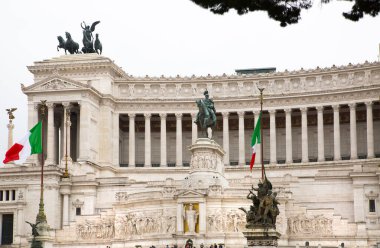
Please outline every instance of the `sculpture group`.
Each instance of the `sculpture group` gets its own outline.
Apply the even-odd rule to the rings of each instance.
[[[95,21],[91,26],[91,27],[84,22],[81,23],[81,27],[83,31],[83,40],[82,38],[83,46],[80,52],[79,49],[79,44],[73,40],[70,33],[68,32],[65,33],[66,40],[61,36],[56,37],[58,38],[59,43],[57,47],[57,51],[59,51],[59,47],[60,48],[65,50],[65,54],[67,54],[67,50],[70,54],[87,53],[95,53],[102,54],[102,45],[99,39],[99,34],[96,34],[95,40],[92,33],[95,31],[95,26],[101,22],[99,21]]]
[[[278,207],[279,203],[277,199],[276,200],[277,193],[272,191],[272,185],[269,180],[265,177],[264,181],[258,183],[258,188],[252,187],[247,196],[248,199],[252,200],[252,204],[248,211],[243,208],[239,208],[246,213],[246,222],[247,220],[246,228],[251,229],[260,226],[271,227],[275,228],[276,223],[276,219],[280,212]],[[253,192],[253,191],[257,191],[257,195]]]

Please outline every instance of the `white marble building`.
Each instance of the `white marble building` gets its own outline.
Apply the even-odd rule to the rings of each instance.
[[[242,232],[246,216],[237,208],[251,204],[246,198],[248,190],[261,176],[259,164],[249,173],[250,138],[259,109],[258,86],[265,87],[264,115],[264,158],[267,174],[279,195],[281,205],[277,228],[282,235],[278,245],[282,247],[303,246],[307,240],[311,246],[336,247],[343,242],[346,247],[375,247],[380,241],[380,63],[367,63],[330,68],[261,74],[193,77],[131,77],[108,58],[95,54],[63,56],[34,63],[28,67],[35,80],[21,89],[28,97],[29,128],[39,120],[39,100],[47,100],[46,136],[45,206],[53,247],[135,247],[135,245],[163,247],[167,244],[182,245],[191,237],[198,248],[200,244],[223,243],[227,247],[242,247],[246,245]],[[38,210],[40,173],[39,163],[35,154],[24,165],[5,165],[0,168],[0,240],[2,245],[13,243],[12,247],[28,247],[31,231],[25,220],[34,222]],[[197,110],[194,100],[201,98],[206,87],[214,100],[217,113],[217,127],[213,138],[222,148],[218,154],[225,153],[213,178],[205,181],[196,175],[189,146],[194,144],[200,134],[193,123]],[[184,218],[185,208],[191,203],[195,207],[198,217],[195,233],[189,233]],[[70,179],[61,179],[65,164],[66,144],[68,148]],[[66,133],[66,122],[70,127]]]

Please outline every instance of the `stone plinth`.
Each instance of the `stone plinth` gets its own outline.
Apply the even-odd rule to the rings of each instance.
[[[247,240],[247,243],[248,247],[272,248],[279,246],[278,245],[277,241],[281,235],[279,235],[281,234],[275,230],[277,229],[271,228],[260,227],[256,227],[243,232],[243,233]]]
[[[224,170],[223,157],[225,153],[221,146],[213,140],[208,138],[198,138],[194,144],[190,146],[189,150],[191,151],[192,155],[191,154],[190,170],[187,182],[188,186],[199,189],[206,188],[206,189],[214,185],[220,185],[223,187],[227,187],[228,183],[224,175]]]

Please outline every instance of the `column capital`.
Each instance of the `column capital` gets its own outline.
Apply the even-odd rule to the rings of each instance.
[[[316,106],[316,109],[318,113],[319,113],[323,112],[324,108],[324,106]]]
[[[334,112],[338,112],[340,107],[340,105],[338,104],[334,104],[336,105],[331,105],[333,109]]]
[[[270,115],[274,115],[276,113],[276,109],[272,109],[268,110],[268,111]]]
[[[285,108],[284,111],[287,115],[288,114],[292,112],[292,109],[290,108]]]
[[[300,110],[302,114],[306,114],[308,109],[307,107],[301,107]]]
[[[144,113],[144,116],[146,120],[151,118],[151,113]]]
[[[193,112],[191,113],[190,114],[193,120],[194,119],[195,119],[197,115],[197,113]]]
[[[182,115],[184,114],[180,113],[175,113],[176,118],[177,120],[182,118]]]
[[[160,113],[159,115],[161,119],[162,120],[166,119],[167,115],[167,113]]]
[[[34,110],[39,110],[39,105],[41,104],[37,103],[33,103],[33,106]]]
[[[55,105],[55,103],[49,102],[47,103],[46,104],[47,108],[49,109],[53,109]]]
[[[372,106],[373,102],[374,101],[369,100],[369,101],[364,102],[367,107],[367,108]]]
[[[128,113],[128,115],[130,119],[134,119],[136,115],[136,113]]]
[[[352,109],[356,109],[356,107],[357,103],[355,102],[351,102],[353,103],[348,103],[349,108]]]
[[[237,113],[239,117],[239,118],[243,118],[245,113],[244,111],[238,111]]]
[[[62,102],[62,106],[65,108],[68,108],[69,107],[71,103],[69,102]]]
[[[254,110],[253,113],[255,115],[259,115],[261,111],[259,110]]]
[[[222,112],[223,119],[224,118],[228,118],[229,116],[229,112]]]

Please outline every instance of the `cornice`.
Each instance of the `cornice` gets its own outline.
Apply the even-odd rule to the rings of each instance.
[[[178,75],[174,77],[161,75],[160,77],[148,76],[143,77],[128,75],[126,77],[115,80],[116,83],[128,83],[132,82],[141,83],[164,82],[180,83],[185,82],[191,82],[198,81],[205,82],[220,81],[227,80],[225,81],[236,80],[255,80],[278,79],[283,79],[287,78],[298,77],[323,76],[329,74],[336,74],[343,73],[369,70],[376,69],[380,69],[380,62],[370,62],[366,61],[363,63],[353,64],[349,63],[348,65],[336,66],[321,68],[319,67],[311,69],[305,70],[303,69],[290,71],[286,70],[282,72],[263,73],[255,74],[243,74],[239,75],[233,74],[229,75],[225,74],[213,76],[209,74],[206,76],[194,76],[196,75],[182,77]]]
[[[36,62],[31,66],[26,66],[31,73],[36,74],[53,72],[66,71],[77,71],[90,70],[97,69],[95,70],[104,69],[111,69],[111,70],[116,78],[123,78],[128,77],[128,74],[126,73],[110,59],[106,57],[95,54],[79,54],[75,55],[65,55],[46,60]]]

